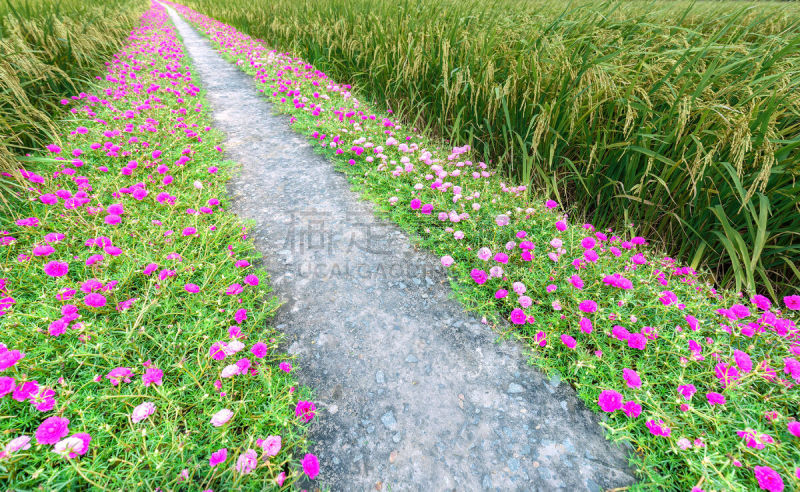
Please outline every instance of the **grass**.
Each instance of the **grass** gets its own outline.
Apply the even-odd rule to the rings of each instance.
[[[280,335],[265,323],[279,305],[270,291],[247,228],[226,210],[225,183],[234,164],[221,160],[221,136],[212,130],[204,96],[190,79],[191,67],[162,7],[152,6],[119,53],[107,59],[109,72],[96,88],[69,98],[70,119],[56,122],[57,143],[49,142],[46,152],[35,152],[41,174],[24,169],[25,187],[11,213],[0,215],[0,421],[0,483],[13,490],[193,490],[290,489],[304,473],[314,478],[316,457],[306,453],[306,427],[314,412],[305,412],[310,390],[297,386],[290,359],[278,350]],[[212,465],[209,458],[223,448],[227,459]],[[231,410],[229,419],[221,418],[222,410]]]
[[[190,0],[190,6],[305,59],[340,82],[354,85],[362,98],[391,109],[408,125],[442,139],[470,145],[479,157],[517,182],[534,185],[568,205],[571,213],[596,223],[616,225],[635,223],[639,230],[694,266],[708,266],[720,285],[760,290],[772,298],[794,291],[798,279],[800,215],[797,178],[800,167],[800,12],[794,4],[773,2],[646,2],[576,1],[568,3],[512,0],[477,1],[435,0],[411,1],[327,0],[320,2],[285,0]]]
[[[19,187],[17,170],[23,155],[53,141],[57,132],[57,121],[66,115],[58,101],[91,86],[95,79],[105,68],[105,61],[121,48],[129,32],[146,8],[146,2],[142,0],[25,0],[19,1],[3,0],[0,4],[0,210],[7,208],[10,191]],[[26,160],[28,167],[35,165],[30,160]]]
[[[574,220],[553,201],[524,186],[508,186],[501,175],[484,168],[472,151],[420,134],[370,103],[365,102],[302,58],[276,51],[233,28],[184,7],[174,5],[227,59],[254,76],[259,88],[279,111],[291,114],[294,128],[309,138],[381,211],[438,254],[449,268],[455,294],[470,309],[505,330],[510,325],[531,347],[531,362],[569,381],[588,406],[609,416],[603,423],[610,439],[631,443],[631,462],[641,480],[636,489],[681,490],[792,490],[800,487],[800,416],[796,402],[800,372],[797,315],[800,296],[786,296],[777,304],[753,291],[742,293],[715,287],[707,276],[661,253],[630,227],[614,232]]]

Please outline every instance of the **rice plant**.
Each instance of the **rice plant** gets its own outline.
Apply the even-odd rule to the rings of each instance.
[[[724,285],[753,290],[757,279],[772,298],[797,284],[800,253],[800,208],[796,178],[800,169],[800,10],[794,5],[765,2],[573,2],[567,5],[544,1],[498,0],[483,3],[448,0],[393,1],[327,0],[320,2],[288,0],[192,0],[186,3],[278,48],[299,54],[335,79],[357,86],[362,96],[387,105],[418,129],[460,143],[467,143],[516,180],[544,188],[571,204],[572,214],[607,226],[634,222],[644,234],[658,238],[667,250],[697,266],[707,266]]]
[[[32,148],[40,148],[55,138],[55,120],[65,116],[58,101],[88,87],[105,67],[105,61],[118,50],[146,6],[146,2],[139,0],[86,1],[82,0],[31,0],[15,1],[5,0],[0,5],[0,207],[7,204],[14,191],[19,186],[13,178],[20,159]]]

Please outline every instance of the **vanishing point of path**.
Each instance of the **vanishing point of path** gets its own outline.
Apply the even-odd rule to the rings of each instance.
[[[599,490],[633,483],[624,450],[606,441],[596,415],[587,410],[567,384],[547,379],[527,364],[518,342],[495,343],[497,335],[448,297],[450,288],[436,256],[414,249],[405,233],[392,224],[374,219],[371,204],[359,200],[342,174],[289,127],[288,117],[276,116],[249,76],[221,58],[199,34],[169,9],[196,69],[196,82],[207,90],[216,127],[226,134],[226,155],[243,166],[230,186],[235,212],[256,222],[250,232],[263,255],[277,296],[285,303],[276,315],[277,328],[287,334],[289,351],[298,356],[300,382],[314,388],[320,409],[310,435],[323,468],[316,484],[336,490]]]

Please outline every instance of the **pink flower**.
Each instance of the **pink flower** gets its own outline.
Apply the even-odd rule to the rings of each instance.
[[[197,293],[200,291],[200,287],[198,285],[191,283],[187,283],[184,288],[187,292],[192,293]]]
[[[39,426],[36,431],[35,436],[37,443],[42,444],[54,444],[69,433],[69,419],[56,416],[52,416],[44,420]]]
[[[265,439],[261,445],[263,450],[266,455],[271,457],[277,455],[280,451],[282,443],[280,436],[270,435]]]
[[[257,455],[256,451],[252,449],[248,449],[238,457],[235,467],[236,471],[244,475],[250,474],[254,471],[258,464]]]
[[[243,308],[236,311],[234,318],[236,322],[236,323],[240,324],[244,321],[247,320],[247,310]]]
[[[151,415],[155,412],[155,404],[151,402],[144,402],[134,408],[131,415],[131,419],[134,424],[138,423],[145,419]]]
[[[311,421],[314,417],[316,408],[313,402],[309,401],[299,400],[296,406],[295,413],[296,417],[300,417],[300,420],[305,423]]]
[[[410,208],[413,210],[417,210],[421,207],[422,203],[420,199],[414,198],[416,199],[412,199],[410,203]]]
[[[282,487],[284,483],[286,477],[285,472],[281,472],[275,479],[276,484],[280,487]]]
[[[642,383],[640,378],[637,372],[633,370],[628,368],[623,368],[623,378],[626,382],[630,388],[640,388]]]
[[[91,440],[91,435],[84,433],[77,433],[56,443],[53,449],[53,451],[63,457],[71,459],[86,454]]]
[[[573,287],[579,290],[583,289],[584,285],[585,285],[584,282],[579,275],[575,274],[574,274],[572,275],[571,275],[569,280]]]
[[[567,228],[567,223],[564,221],[557,221],[555,224],[557,230],[562,232],[566,230]]]
[[[226,461],[228,452],[226,448],[221,448],[211,454],[209,459],[209,463],[210,467],[214,467]]]
[[[796,437],[800,437],[800,422],[795,421],[793,422],[789,422],[787,425],[787,429],[789,433]]]
[[[480,248],[477,254],[478,258],[484,261],[488,260],[491,256],[491,251],[489,248],[483,247],[481,248]]]
[[[292,368],[292,364],[288,362],[281,362],[279,365],[279,369],[287,373],[291,372]]]
[[[441,257],[441,264],[446,268],[450,267],[454,262],[454,260],[450,255],[446,255]]]
[[[259,284],[259,280],[258,276],[252,274],[245,276],[244,283],[245,283],[251,286],[258,286]]]
[[[314,479],[318,476],[320,468],[318,459],[315,455],[311,454],[306,454],[301,463],[304,472],[310,479]]]
[[[501,227],[503,227],[509,224],[510,223],[510,219],[507,215],[503,214],[499,214],[495,219],[496,224]]]
[[[605,390],[600,393],[598,400],[598,403],[601,409],[605,412],[613,412],[621,408],[622,408],[622,395],[616,391],[612,390]]]
[[[129,383],[133,372],[131,368],[125,367],[118,367],[111,370],[105,377],[107,379],[112,383],[112,386],[117,386],[121,382]]]
[[[551,209],[556,208],[558,205],[558,203],[552,200],[547,200],[545,203],[546,208]]]
[[[712,405],[722,405],[726,403],[726,399],[722,394],[715,392],[710,392],[706,394],[708,402]]]
[[[780,474],[771,468],[766,466],[756,466],[754,469],[754,475],[758,482],[759,487],[763,490],[771,492],[782,492],[785,486],[781,477]]]
[[[568,348],[573,349],[576,347],[576,340],[572,337],[568,335],[564,334],[561,335],[561,340],[563,344],[567,346]]]
[[[232,418],[234,414],[231,410],[227,409],[222,409],[217,412],[212,416],[211,420],[211,424],[215,427],[220,427],[226,424]]]
[[[44,267],[44,271],[46,275],[53,277],[60,277],[66,275],[69,270],[69,266],[67,262],[52,261],[47,263]]]
[[[11,440],[4,448],[4,452],[8,455],[21,450],[26,450],[31,448],[30,442],[31,440],[31,436],[23,435],[18,437]]]

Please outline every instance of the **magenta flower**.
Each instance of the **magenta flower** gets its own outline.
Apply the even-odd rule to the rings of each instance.
[[[622,408],[622,396],[619,392],[612,390],[605,390],[600,393],[598,400],[598,404],[604,412],[613,412],[621,408]]]
[[[708,402],[712,405],[722,405],[726,403],[726,399],[722,394],[715,392],[710,392],[706,394]]]
[[[688,384],[690,385],[681,385],[678,387],[678,391],[687,401],[691,400],[692,396],[697,391],[694,385]]]
[[[44,271],[46,275],[53,277],[60,277],[66,275],[69,270],[69,266],[67,262],[52,261],[47,263],[44,267]]]
[[[754,475],[760,488],[769,492],[782,492],[785,486],[780,474],[768,466],[756,466],[754,469]]]
[[[226,461],[228,453],[227,448],[221,448],[211,454],[209,459],[209,463],[210,467],[214,467]]]
[[[154,367],[150,367],[152,368],[147,368],[142,376],[142,381],[145,387],[148,387],[152,384],[158,386],[162,385],[163,371]]]
[[[645,350],[647,343],[647,337],[639,333],[633,333],[628,335],[627,341],[628,347],[640,350]]]
[[[473,280],[478,284],[483,284],[487,281],[488,277],[485,271],[478,269],[472,269],[470,274]]]
[[[266,356],[268,350],[268,346],[262,342],[256,342],[251,348],[251,352],[254,356],[258,358],[262,358]]]
[[[737,365],[742,372],[746,373],[751,371],[753,366],[750,356],[746,353],[739,350],[734,350],[734,359]]]
[[[784,303],[789,310],[800,310],[800,295],[790,295],[792,296],[787,296],[783,298]]]
[[[520,325],[525,323],[527,318],[523,310],[519,308],[513,309],[510,315],[510,319],[513,324]]]
[[[545,203],[546,208],[551,209],[553,209],[557,207],[558,205],[558,203],[552,200],[547,200]]]
[[[292,368],[292,364],[288,362],[281,362],[279,365],[279,369],[287,373],[291,372]]]
[[[628,401],[623,405],[622,410],[625,415],[630,418],[636,418],[641,414],[642,410],[642,406],[634,401]]]
[[[587,334],[590,334],[593,330],[593,326],[592,322],[588,318],[582,317],[579,322],[579,324],[581,331]]]
[[[295,409],[295,413],[296,417],[300,417],[300,420],[305,423],[311,421],[314,417],[316,408],[313,402],[309,401],[300,400],[297,404]]]
[[[583,312],[588,314],[592,313],[596,311],[598,307],[596,302],[591,300],[584,300],[579,303],[579,310]]]
[[[310,479],[314,479],[318,476],[320,469],[318,458],[312,454],[306,454],[301,463],[304,472]]]
[[[198,285],[191,283],[187,283],[184,287],[185,290],[190,293],[197,293],[200,291],[200,287]]]
[[[236,323],[240,324],[244,321],[247,320],[247,309],[242,308],[242,309],[237,310],[234,316]]]
[[[416,199],[411,200],[410,204],[410,208],[413,210],[417,210],[421,207],[422,203],[421,200],[414,198]]]
[[[568,348],[573,349],[576,347],[576,340],[572,337],[568,335],[564,334],[561,335],[561,340],[563,344],[567,346]]]
[[[787,429],[789,433],[796,437],[800,437],[800,422],[795,421],[793,422],[789,422],[787,425]],[[3,385],[1,384],[0,384],[1,387]],[[2,396],[1,392],[0,396]]]
[[[39,426],[36,431],[35,436],[37,443],[42,444],[56,444],[58,441],[69,433],[69,419],[56,416],[52,416],[44,420]]]
[[[96,293],[92,293],[85,296],[84,301],[85,305],[97,308],[105,306],[107,301],[106,297],[101,294]]]

